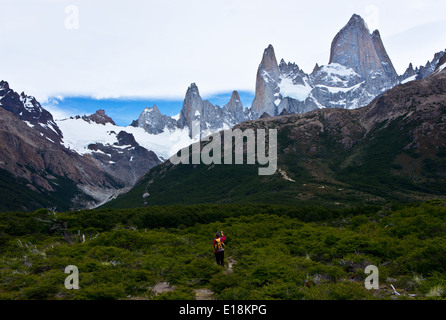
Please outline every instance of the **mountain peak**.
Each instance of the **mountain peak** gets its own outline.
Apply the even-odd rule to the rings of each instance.
[[[189,87],[188,86],[188,90],[195,91],[199,92],[198,91],[198,85],[197,87],[196,83],[191,83]]]
[[[93,114],[89,116],[84,116],[83,119],[87,121],[91,121],[96,123],[99,124],[106,125],[104,124],[109,123],[113,125],[116,125],[114,121],[109,117],[105,114],[105,110],[101,109],[99,109]]]
[[[238,101],[236,100],[240,101],[240,97],[238,91],[234,90],[232,93],[230,101]]]
[[[385,74],[387,77],[392,78],[397,76],[396,72],[387,54],[381,39],[380,33],[377,29],[371,34],[363,18],[356,14],[354,14],[349,21],[337,34],[333,40],[331,47],[330,58],[329,63],[337,63],[353,69],[357,73],[365,79],[375,79],[377,74]]]
[[[274,53],[274,48],[272,44],[269,44],[267,48],[264,50],[264,54],[266,54],[270,52]]]
[[[26,122],[32,127],[37,130],[43,135],[55,143],[60,143],[62,138],[62,134],[56,123],[54,121],[52,114],[42,107],[35,97],[27,95],[23,92],[20,94],[11,89],[7,81],[0,81],[0,98],[1,100],[0,107],[12,113],[19,119]]]
[[[146,108],[147,111],[153,111],[157,113],[161,114],[161,113],[159,109],[155,103],[152,108]]]
[[[8,82],[3,80],[1,80],[0,83],[0,91],[6,90],[6,91],[10,89],[9,86]]]
[[[277,88],[277,85],[280,80],[280,72],[273,46],[270,44],[264,51],[261,62],[257,70],[256,87],[256,95],[251,107],[252,111],[256,116],[260,116],[265,112],[275,115],[276,111],[276,107],[274,103],[274,95]]]
[[[370,33],[369,29],[365,21],[361,16],[357,14],[353,14],[349,21],[348,22],[341,31],[341,32],[345,29],[354,29],[358,30],[367,31],[368,35]]]
[[[348,23],[347,22],[347,26],[358,26],[367,28],[368,31],[368,29],[367,24],[366,24],[364,19],[359,15],[357,14],[353,14]]]
[[[381,38],[380,32],[376,29],[371,36],[372,42],[373,45],[377,54],[382,67],[387,77],[391,79],[395,79],[399,76],[398,75],[396,71],[390,58],[387,53]]]
[[[197,112],[201,115],[203,106],[203,101],[201,98],[197,85],[193,82],[188,88],[184,99],[182,108],[180,112],[180,116],[178,122],[178,126],[181,128],[187,127],[192,128],[192,123]]]
[[[259,68],[263,69],[261,70],[265,72],[266,72],[274,79],[278,78],[279,74],[279,72],[278,65],[273,46],[270,44],[264,51],[263,57]]]
[[[223,106],[222,111],[222,120],[226,119],[226,123],[233,125],[244,121],[245,120],[245,115],[243,111],[243,107],[238,91],[234,90],[232,93],[230,100],[227,104]]]
[[[372,36],[375,37],[381,37],[380,33],[378,29],[377,29],[373,31]]]
[[[186,97],[194,97],[192,96],[200,97],[200,95],[198,87],[196,84],[197,83],[191,83],[188,88],[186,93]]]

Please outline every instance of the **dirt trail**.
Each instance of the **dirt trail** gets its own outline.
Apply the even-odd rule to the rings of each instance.
[[[175,287],[170,286],[167,282],[159,282],[154,286],[153,290],[156,296],[157,295],[166,292],[175,290]]]
[[[213,291],[209,289],[204,288],[202,289],[197,289],[195,290],[196,300],[213,300],[214,291],[213,293]],[[233,267],[233,265],[237,262],[231,257],[229,257],[227,263],[227,267],[225,267],[223,271],[226,275],[232,273]]]
[[[195,292],[196,300],[213,300],[213,297],[214,293],[212,290],[208,289],[196,289]]]
[[[228,265],[227,269],[224,270],[225,274],[232,273],[232,271],[233,265],[237,262],[231,257],[228,258],[228,262],[227,266]]]

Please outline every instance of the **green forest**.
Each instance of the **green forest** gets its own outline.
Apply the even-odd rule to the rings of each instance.
[[[446,294],[446,202],[439,199],[417,204],[374,206],[334,209],[319,207],[293,207],[282,205],[261,205],[227,204],[153,206],[131,209],[102,209],[67,212],[58,212],[42,209],[32,212],[0,213],[0,300],[89,300],[102,299],[139,300],[191,300],[200,299],[233,300],[335,300],[445,299]],[[225,267],[216,266],[212,243],[215,232],[222,230],[226,236]],[[77,266],[79,274],[79,289],[67,289],[65,267]],[[367,289],[365,285],[368,275],[364,270],[371,264],[379,269],[378,289]]]

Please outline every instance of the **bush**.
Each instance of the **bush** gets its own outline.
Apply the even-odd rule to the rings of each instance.
[[[0,214],[0,241],[2,252],[0,263],[0,298],[9,299],[126,299],[137,296],[159,299],[194,299],[194,288],[212,288],[216,299],[390,299],[389,292],[384,290],[372,291],[364,289],[365,268],[368,264],[379,267],[380,283],[394,283],[404,298],[409,292],[421,299],[443,299],[446,286],[446,208],[443,203],[434,201],[418,205],[396,205],[388,206],[379,211],[375,209],[362,210],[355,208],[336,211],[315,208],[306,211],[301,208],[266,206],[229,206],[208,205],[143,208],[128,210],[105,210],[57,213],[57,221],[65,221],[73,234],[88,232],[85,243],[76,241],[69,244],[61,233],[52,233],[42,221],[49,213],[45,209],[34,213]],[[225,258],[226,263],[231,259],[236,260],[230,273],[216,265],[212,246],[212,238],[216,230],[223,230],[228,237]],[[64,267],[75,264],[79,269],[79,290],[64,289]],[[172,283],[177,290],[157,296],[149,295],[150,288],[159,281]]]
[[[193,290],[191,288],[183,286],[179,286],[175,288],[175,290],[162,293],[154,297],[154,300],[194,300],[195,298],[195,294]]]

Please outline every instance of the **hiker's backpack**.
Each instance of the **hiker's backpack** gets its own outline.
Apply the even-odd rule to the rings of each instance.
[[[222,238],[218,238],[214,240],[216,241],[215,245],[215,249],[218,251],[224,251],[225,245],[221,239]]]

